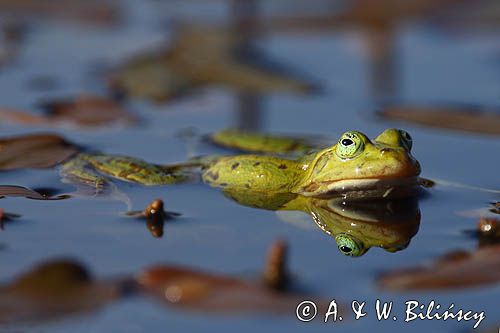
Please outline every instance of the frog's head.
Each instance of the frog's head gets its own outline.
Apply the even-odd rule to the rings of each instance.
[[[412,139],[406,131],[395,129],[387,129],[372,141],[363,133],[356,131],[348,131],[343,134],[335,145],[319,152],[308,166],[308,172],[298,192],[307,196],[319,196],[337,194],[354,197],[359,196],[367,197],[371,194],[378,197],[384,197],[399,188],[415,188],[417,184],[417,177],[420,173],[420,166],[417,160],[411,155]]]

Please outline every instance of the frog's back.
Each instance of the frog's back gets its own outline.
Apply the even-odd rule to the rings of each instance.
[[[205,170],[202,177],[204,181],[211,186],[223,188],[262,191],[289,192],[299,179],[301,172],[298,163],[294,161],[271,156],[251,155],[240,155],[220,158],[218,161]]]

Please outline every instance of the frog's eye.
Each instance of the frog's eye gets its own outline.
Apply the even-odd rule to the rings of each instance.
[[[347,256],[351,256],[356,257],[363,255],[366,251],[364,247],[360,241],[353,237],[349,235],[345,234],[338,234],[335,238],[339,251],[343,254]]]
[[[413,141],[412,138],[409,133],[403,130],[399,130],[400,135],[402,139],[402,145],[409,151],[411,151]]]
[[[358,134],[354,132],[345,132],[339,140],[337,145],[336,150],[337,155],[341,158],[352,158],[358,155],[362,150],[364,146],[363,142]]]

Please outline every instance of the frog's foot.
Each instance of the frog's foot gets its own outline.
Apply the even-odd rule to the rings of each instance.
[[[235,129],[225,129],[214,133],[206,137],[206,140],[214,145],[229,149],[246,152],[283,154],[291,155],[298,154],[302,154],[317,147],[312,141],[303,137],[279,135],[271,135],[257,132],[253,132]]]
[[[104,193],[109,184],[107,179],[103,177],[92,169],[88,162],[80,154],[63,164],[61,168],[60,173],[63,182],[75,185],[77,188],[77,192],[95,196]],[[89,189],[93,193],[88,193]]]

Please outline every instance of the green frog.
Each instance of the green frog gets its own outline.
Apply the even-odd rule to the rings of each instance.
[[[359,198],[401,196],[408,195],[418,189],[421,183],[419,176],[421,170],[418,162],[411,154],[412,138],[406,131],[397,129],[387,129],[372,141],[364,134],[358,131],[346,131],[333,146],[309,151],[300,157],[291,159],[282,156],[249,154],[222,157],[210,160],[205,167],[202,176],[203,181],[211,186],[231,190],[243,190],[279,193],[293,193],[311,197],[322,197],[341,196],[347,198]],[[273,144],[273,136],[264,140],[254,137],[260,140],[249,140],[249,142],[238,141],[238,149],[262,151],[265,142]],[[219,134],[216,138],[218,145],[234,141],[235,132],[227,132],[225,138]],[[282,141],[278,147],[291,147]],[[298,148],[304,151],[304,144],[299,144]],[[247,139],[253,137],[246,134]]]
[[[372,141],[363,133],[356,131],[346,131],[334,145],[323,149],[306,149],[307,145],[294,143],[292,139],[278,136],[265,136],[232,131],[218,132],[216,136],[219,144],[229,141],[238,143],[238,149],[250,151],[277,151],[274,155],[247,154],[228,156],[207,156],[175,165],[163,165],[153,164],[133,157],[96,153],[80,153],[62,165],[61,173],[66,180],[94,186],[98,188],[106,184],[109,177],[145,185],[160,185],[186,182],[194,176],[193,169],[201,167],[203,181],[211,186],[226,189],[256,192],[289,193],[312,197],[377,198],[382,197],[403,196],[414,193],[421,183],[419,178],[420,166],[417,160],[411,155],[412,139],[406,131],[395,129],[387,129]],[[283,156],[284,152],[291,154],[301,152],[302,156],[293,158]]]

